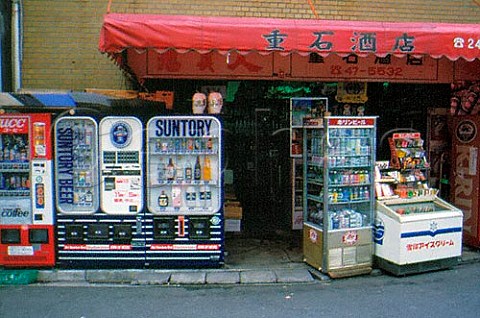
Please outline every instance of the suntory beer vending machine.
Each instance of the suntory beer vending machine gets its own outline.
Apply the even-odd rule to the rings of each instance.
[[[51,118],[50,114],[43,113],[27,114],[0,114],[0,231],[1,235],[0,248],[0,266],[10,267],[51,266],[55,265],[54,216],[52,202],[52,153],[50,133]]]
[[[217,266],[224,262],[224,240],[222,166],[222,145],[221,122],[214,116],[162,116],[150,118],[147,125],[147,168],[146,257],[147,263],[151,266]]]
[[[144,238],[142,227],[143,190],[142,173],[143,148],[142,123],[135,117],[105,117],[98,124],[95,118],[84,116],[60,117],[55,124],[55,183],[56,191],[58,262],[59,266],[80,267],[142,267],[145,261]]]

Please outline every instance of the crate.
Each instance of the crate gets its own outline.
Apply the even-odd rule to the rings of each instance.
[[[240,202],[236,201],[226,201],[225,204],[224,209],[224,213],[225,219],[242,219],[243,211],[242,206],[241,208]]]
[[[25,285],[33,283],[37,281],[38,270],[10,270],[6,269],[4,270],[0,270],[0,285]]]

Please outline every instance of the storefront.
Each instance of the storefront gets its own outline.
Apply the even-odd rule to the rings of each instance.
[[[401,23],[250,18],[118,14],[107,14],[104,18],[99,45],[100,51],[106,54],[143,88],[154,91],[166,83],[177,83],[183,80],[196,81],[187,94],[193,95],[199,86],[207,87],[209,83],[224,83],[225,95],[240,88],[250,92],[251,98],[242,102],[251,106],[258,90],[276,91],[284,83],[288,92],[299,90],[295,96],[328,96],[335,101],[330,110],[335,115],[344,115],[345,107],[354,116],[357,112],[356,101],[339,100],[336,82],[347,92],[352,86],[356,91],[360,83],[371,100],[377,102],[366,113],[376,116],[385,106],[393,109],[396,117],[380,119],[379,126],[383,132],[388,131],[394,121],[408,118],[407,126],[424,130],[426,109],[419,108],[432,105],[418,99],[440,99],[435,107],[449,107],[449,84],[459,81],[476,81],[480,72],[480,28],[474,24],[418,23]],[[261,101],[248,112],[239,106],[234,113],[234,133],[226,138],[227,148],[230,139],[237,149],[255,151],[255,156],[241,165],[245,184],[258,183],[258,180],[273,180],[281,184],[290,183],[289,176],[284,180],[282,172],[271,173],[273,167],[281,167],[283,152],[290,153],[288,132],[272,134],[289,124],[289,101],[277,101],[275,109]],[[260,206],[271,206],[274,201],[280,206],[291,205],[294,194],[261,182],[253,188],[264,189],[264,193],[243,197],[243,204],[251,203],[258,210],[267,211]],[[274,220],[294,223],[293,213],[290,208],[290,215],[254,211],[243,221],[265,224]],[[181,91],[179,84],[169,84],[175,95],[174,111]],[[389,85],[396,88],[389,96],[380,92],[389,89]],[[388,144],[378,144],[380,151],[388,151]],[[239,131],[249,138],[235,138]],[[266,135],[276,136],[268,139],[260,138]],[[330,83],[335,83],[333,94]],[[260,127],[259,122],[270,123]],[[409,93],[402,97],[402,90]],[[262,165],[268,169],[256,169]],[[388,103],[382,99],[391,98]],[[236,181],[242,176],[235,175]]]

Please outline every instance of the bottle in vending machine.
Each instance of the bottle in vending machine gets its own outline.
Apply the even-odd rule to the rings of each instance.
[[[209,157],[208,156],[204,158],[203,173],[203,180],[206,181],[210,181],[211,179],[211,162]]]
[[[168,207],[169,203],[169,200],[167,194],[166,195],[165,191],[162,191],[158,198],[158,203],[159,207],[164,208]]]
[[[172,181],[174,180],[175,176],[175,166],[172,158],[169,158],[169,161],[166,168],[166,174],[165,176],[167,180]]]
[[[205,206],[208,210],[209,209],[211,208],[212,200],[212,194],[210,186],[206,185],[205,188]]]
[[[33,125],[33,135],[34,145],[35,155],[38,156],[45,156],[46,154],[45,132],[45,123],[43,122],[34,122]]]
[[[157,183],[159,184],[163,183],[165,178],[166,172],[166,167],[164,163],[163,162],[159,162],[157,165]]]
[[[172,203],[173,207],[178,208],[180,208],[182,205],[182,189],[179,187],[173,187],[172,190]]]
[[[197,156],[196,161],[194,168],[194,180],[201,180],[201,169],[200,158],[201,157]]]
[[[186,204],[189,208],[191,208],[195,207],[197,199],[197,194],[194,187],[193,186],[189,186],[186,190],[185,194],[185,198]]]
[[[184,170],[180,163],[176,165],[175,171],[175,175],[177,182],[182,182],[184,179]],[[180,160],[177,161],[180,162]]]
[[[191,164],[189,160],[188,159],[185,161],[184,174],[185,180],[190,183],[193,177],[193,172]]]

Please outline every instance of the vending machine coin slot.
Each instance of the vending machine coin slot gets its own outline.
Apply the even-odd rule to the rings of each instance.
[[[174,238],[175,234],[175,221],[174,217],[161,217],[159,218],[155,218],[154,221],[154,239],[169,239]]]
[[[32,244],[45,244],[49,243],[48,232],[48,230],[46,229],[30,229],[29,232],[29,242]]]
[[[90,224],[88,227],[87,236],[89,240],[105,240],[109,238],[109,226],[106,224]]]
[[[130,243],[130,242],[132,238],[132,228],[130,225],[122,224],[115,224],[113,228],[113,238],[115,243]]]
[[[65,231],[66,239],[67,243],[78,243],[82,242],[84,238],[83,225],[74,224],[70,224],[65,226]]]
[[[209,218],[190,218],[189,221],[189,238],[192,239],[209,239],[210,235]]]
[[[20,231],[19,229],[2,229],[1,232],[1,243],[4,244],[20,244],[21,240]]]

